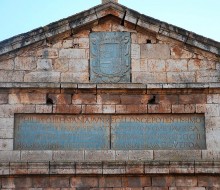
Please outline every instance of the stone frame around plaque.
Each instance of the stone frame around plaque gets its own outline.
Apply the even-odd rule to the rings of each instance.
[[[131,72],[131,34],[128,32],[95,32],[90,34],[90,81],[94,83],[130,83],[131,77],[130,78]]]

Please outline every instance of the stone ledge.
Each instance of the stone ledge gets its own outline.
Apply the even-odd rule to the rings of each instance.
[[[191,162],[183,161],[179,162],[159,161],[137,162],[126,162],[121,161],[119,162],[20,162],[0,163],[0,175],[4,176],[11,175],[64,175],[68,174],[75,175],[128,175],[137,174],[141,175],[156,174],[220,174],[220,162],[211,161],[207,162]]]
[[[50,83],[24,82],[10,82],[6,83],[2,82],[4,83],[0,83],[0,88],[52,88],[73,89],[129,89],[143,89],[141,90],[150,89],[201,89],[216,88],[220,88],[220,83],[155,83],[143,84],[129,83],[109,84],[104,84],[84,83],[78,83],[80,84],[74,83]]]

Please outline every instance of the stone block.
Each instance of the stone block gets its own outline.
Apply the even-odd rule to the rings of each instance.
[[[68,162],[62,163],[64,162],[58,163],[60,162],[50,162],[50,174],[55,175],[62,175],[60,174],[64,175],[68,174],[75,175],[76,171],[75,167],[75,163]]]
[[[9,175],[10,174],[9,169],[9,163],[2,163],[4,162],[0,163],[0,175]],[[1,179],[0,181],[0,188],[1,186]]]
[[[95,151],[91,150],[86,150],[85,153],[85,160],[92,161],[114,161],[115,159],[115,151],[111,150],[95,150],[97,151],[93,150]]]
[[[196,111],[196,105],[192,104],[187,104],[185,105],[172,105],[172,113],[195,113]]]
[[[164,104],[169,104],[167,105],[172,104],[178,104],[178,102],[179,96],[177,95],[159,95],[155,96],[155,102],[163,105]]]
[[[147,104],[149,100],[151,97],[152,96],[146,95],[122,95],[120,96],[121,102],[121,104],[129,104],[133,105],[138,104]]]
[[[74,114],[78,114],[82,112],[82,106],[80,105],[56,105],[58,106],[54,106],[53,109],[53,113],[67,113]]]
[[[166,61],[166,70],[169,72],[183,72],[187,71],[188,67],[187,68],[188,64],[187,66],[187,60],[183,59],[179,60],[172,59],[170,59]]]
[[[184,150],[178,151],[180,150],[155,150],[154,153],[154,158],[155,160],[159,160],[176,161],[188,161],[201,160],[201,151],[199,150],[189,150],[191,151]]]
[[[108,114],[117,112],[116,111],[116,106],[114,105],[103,105],[102,107],[103,111],[101,112]]]
[[[167,82],[170,83],[189,83],[196,82],[196,73],[194,72],[167,72]]]
[[[92,94],[87,94],[88,93],[84,94],[74,94],[72,97],[72,104],[87,104],[85,105],[90,104],[96,104],[97,100],[95,99],[97,99],[96,95]]]
[[[52,113],[52,105],[36,105],[36,113]]]
[[[122,187],[122,177],[105,176],[106,177],[103,177],[99,178],[99,187],[103,187],[107,188],[112,187],[110,188],[114,187],[112,188],[121,187]]]
[[[74,45],[81,49],[81,48],[88,49],[89,47],[89,38],[82,37],[80,38],[74,38],[73,41],[73,45]]]
[[[19,161],[20,159],[20,151],[1,151],[0,158],[0,162],[12,162]]]
[[[131,71],[133,71],[140,72],[141,70],[141,64],[140,59],[131,59]]]
[[[50,180],[50,187],[55,188],[68,188],[70,183],[70,178],[68,177],[59,177],[61,176],[57,177],[53,177],[51,176],[49,180]]]
[[[8,102],[8,94],[6,93],[2,93],[4,94],[0,94],[0,104],[7,104]]]
[[[207,187],[218,188],[216,189],[220,188],[220,177],[218,176],[209,176],[203,175],[205,176],[198,176],[198,186],[201,187]]]
[[[144,164],[145,170],[144,169],[145,173],[146,174],[169,174],[169,162],[163,161],[164,162],[160,161],[153,161],[151,162],[145,162],[145,166]]]
[[[138,44],[132,44],[131,47],[131,58],[134,59],[140,59],[140,45]]]
[[[166,70],[166,64],[164,60],[158,59],[148,59],[147,62],[147,67],[146,69],[146,64],[145,62],[143,66],[143,62],[141,62],[141,71],[156,72],[165,72]],[[146,60],[145,61],[146,63]]]
[[[13,139],[0,139],[0,151],[8,151],[13,150]]]
[[[194,164],[196,163],[192,162],[188,162],[181,161],[177,162],[170,162],[169,173],[172,174],[194,174],[195,172]]]
[[[204,104],[196,104],[196,113],[205,113],[206,111],[206,105]]]
[[[24,161],[48,161],[52,160],[52,151],[48,151],[50,150],[46,151],[21,151],[21,160]]]
[[[136,162],[128,161],[130,162],[126,162],[126,174],[132,174],[130,175],[137,174],[144,174],[144,163],[142,162]]]
[[[28,173],[28,165],[25,161],[25,163],[10,163],[10,175],[27,175]]]
[[[0,81],[3,82],[23,82],[24,80],[24,76],[25,72],[23,71],[12,71],[0,70]]]
[[[37,62],[37,70],[42,71],[52,71],[53,69],[52,63],[52,59],[38,59]]]
[[[97,174],[102,174],[103,170],[102,169],[102,162],[81,162],[83,163],[78,162],[77,164],[76,162],[76,173],[77,175],[86,174],[90,175],[94,174],[99,175]]]
[[[212,150],[202,150],[202,159],[205,160],[219,160],[220,158],[220,151]]]
[[[177,188],[175,187],[168,187],[170,188],[166,187],[144,187],[144,190],[169,190],[167,189],[172,190],[177,190]]]
[[[109,105],[120,104],[120,95],[108,94],[98,94],[97,97],[97,104],[107,104]]]
[[[67,72],[69,69],[69,64],[72,59],[64,58],[59,58],[54,60],[53,69],[54,71],[63,72]]]
[[[1,60],[0,63],[0,69],[3,70],[13,70],[14,68],[14,60],[12,59],[8,59],[6,60]]]
[[[59,57],[62,58],[67,58],[82,59],[86,59],[86,53],[84,49],[61,49],[59,52]]]
[[[212,129],[206,129],[206,140],[207,150],[220,151],[220,147],[218,146],[220,142],[220,137],[219,139],[220,132],[220,128],[215,129],[211,128]]]
[[[190,94],[188,95],[179,95],[179,104],[206,104],[207,99],[207,95],[205,94]]]
[[[35,105],[0,105],[0,118],[12,118],[14,117],[14,113],[35,113]]]
[[[175,186],[175,178],[171,176],[160,176],[162,177],[158,176],[154,176],[156,177],[152,177],[152,186],[155,187],[171,187]]]
[[[86,177],[82,176],[84,177],[72,177],[70,181],[71,188],[72,187],[85,187],[94,188],[99,186],[99,181],[98,177]]]
[[[126,108],[126,113],[148,113],[148,106],[146,105],[127,105]]]
[[[37,190],[39,189],[40,190],[43,188],[51,187],[50,186],[50,182],[49,177],[43,176],[45,177],[37,176],[36,177],[32,177],[32,181],[33,187],[34,190],[36,189]]]
[[[1,138],[4,139],[8,139],[12,138],[11,139],[13,138],[14,130],[14,119],[12,118],[0,118],[0,140]]]
[[[37,68],[37,58],[33,57],[16,57],[14,61],[15,66],[15,70],[33,70]]]
[[[55,48],[44,48],[46,49],[41,49],[37,51],[36,55],[41,58],[46,59],[53,59],[58,57],[58,50]],[[59,42],[53,45],[56,46],[60,46],[56,48],[60,48],[61,44]]]
[[[186,50],[179,46],[175,45],[176,46],[171,47],[171,58],[178,59],[188,59],[193,57],[193,53]]]
[[[215,70],[207,70],[205,71],[197,71],[196,80],[197,82],[212,83],[220,82],[220,76],[219,71]]]
[[[157,105],[151,104],[153,105],[148,104],[148,113],[171,113],[171,105],[169,104],[160,104],[162,105],[155,104]]]
[[[89,71],[89,61],[86,59],[71,59],[69,63],[69,70],[67,71],[77,73],[79,72],[80,73],[88,73]]]
[[[118,161],[125,161],[129,160],[129,151],[117,150],[116,151],[115,157],[116,156],[115,160]]]
[[[151,178],[147,176],[146,177],[144,176],[130,176],[128,177],[122,177],[122,187],[130,187],[131,189],[136,188],[142,188],[147,186],[151,186]]]
[[[85,109],[85,113],[103,113],[103,110],[102,105],[86,105]]]
[[[197,186],[197,177],[191,176],[190,177],[186,176],[180,176],[178,177],[177,175],[176,180],[176,186],[179,187],[179,186],[182,187],[193,187]]]
[[[53,104],[65,104],[63,105],[71,104],[72,100],[70,99],[72,98],[70,94],[48,94],[48,97],[46,98],[50,98],[52,100]]]
[[[34,162],[30,162],[26,163],[28,164],[28,174],[33,174],[37,175],[44,174],[49,174],[49,162],[42,163]]]
[[[23,176],[25,177],[17,177],[3,178],[2,181],[2,188],[5,189],[11,189],[9,188],[16,189],[24,189],[28,188],[27,189],[32,187],[32,182],[31,177],[27,177]]]
[[[210,104],[220,104],[220,95],[218,94],[208,94],[207,97],[207,103]]]
[[[58,161],[82,161],[84,158],[84,151],[53,151],[53,160]]]
[[[60,72],[47,72],[49,71],[45,72],[46,71],[39,72],[40,71],[36,72],[31,72],[27,74],[25,74],[24,78],[24,82],[43,82],[41,81],[48,82],[60,82]]]
[[[125,171],[126,163],[121,161],[122,162],[104,162],[103,165],[103,172],[101,172],[105,175],[118,175],[125,174]]]
[[[195,71],[210,70],[214,70],[215,68],[215,63],[210,61],[197,59],[190,59],[188,63],[188,70],[191,71]]]
[[[169,59],[170,57],[170,47],[168,45],[164,44],[141,44],[141,49],[140,47],[141,54],[141,58],[154,59]]]
[[[116,105],[116,113],[127,113],[127,105]]]
[[[219,174],[220,170],[220,162],[206,161],[208,162],[195,162],[195,173],[198,174]]]
[[[133,160],[135,161],[140,160],[138,161],[143,160],[152,160],[153,158],[153,151],[149,150],[143,150],[145,151],[141,150],[129,150],[129,160]]]
[[[207,116],[212,117],[216,117],[220,116],[219,104],[206,104],[206,110],[205,114],[206,118]]]
[[[31,93],[19,93],[15,94],[9,94],[9,104],[46,104],[46,94],[40,94],[40,93],[32,95],[34,94]]]
[[[68,72],[64,72],[66,73],[61,73],[61,82],[65,82],[80,83],[89,83],[89,74],[88,72],[78,73]]]
[[[146,83],[144,84],[153,83],[167,83],[167,77],[165,72],[158,73],[154,72],[132,72],[132,82],[135,83],[143,83],[141,84]]]

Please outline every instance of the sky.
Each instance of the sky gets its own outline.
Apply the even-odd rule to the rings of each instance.
[[[146,15],[188,30],[220,42],[220,0],[119,0],[119,3]],[[101,3],[101,0],[30,0],[0,0],[0,41],[4,40],[19,34],[24,33],[39,27],[44,26],[50,23],[67,17],[88,9]]]

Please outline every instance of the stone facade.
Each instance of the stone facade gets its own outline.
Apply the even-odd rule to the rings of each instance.
[[[181,190],[191,190],[220,189],[219,169],[220,149],[220,54],[219,43],[201,37],[173,26],[168,27],[165,23],[152,19],[148,22],[146,17],[112,2],[109,2],[59,22],[29,33],[29,36],[19,36],[0,43],[0,167],[0,189],[64,190],[71,189],[106,189]],[[55,150],[47,150],[39,151],[14,149],[14,120],[17,113],[42,114],[144,114],[204,114],[205,118],[206,140],[206,149],[202,150],[78,150],[73,151]],[[90,82],[90,56],[89,33],[94,32],[131,32],[131,82],[124,84],[96,84]]]

